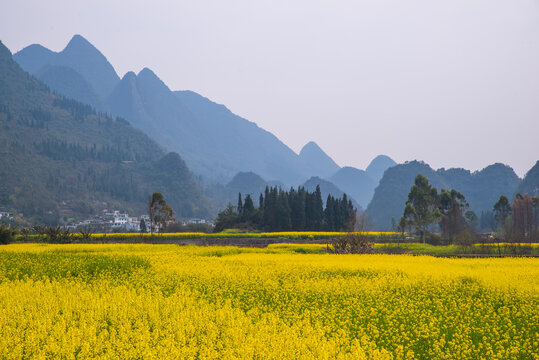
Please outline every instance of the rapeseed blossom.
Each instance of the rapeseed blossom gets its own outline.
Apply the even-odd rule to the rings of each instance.
[[[389,255],[338,255],[303,253],[318,249],[323,245],[277,244],[264,249],[228,247],[127,244],[81,245],[14,244],[0,248],[0,358],[13,359],[33,358],[168,359],[174,358],[249,359],[537,359],[539,320],[539,266],[535,258],[444,259],[425,256]]]

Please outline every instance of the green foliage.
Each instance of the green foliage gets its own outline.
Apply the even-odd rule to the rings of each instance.
[[[539,161],[537,161],[535,165],[528,171],[520,184],[517,190],[518,193],[524,194],[528,193],[530,196],[535,197],[539,196]]]
[[[176,154],[165,155],[158,144],[140,131],[133,128],[125,120],[98,113],[88,105],[51,93],[45,86],[22,70],[13,60],[9,51],[0,42],[0,164],[0,204],[15,209],[32,222],[55,225],[69,218],[84,218],[96,214],[104,208],[114,208],[138,214],[146,212],[147,195],[159,190],[181,217],[210,217],[210,205],[182,159]]]
[[[429,180],[425,176],[418,174],[408,196],[408,201],[406,202],[403,215],[400,220],[398,225],[399,231],[403,232],[408,228],[414,228],[421,238],[423,242],[427,242],[433,244],[439,244],[441,239],[428,231],[438,224],[442,235],[442,239],[446,242],[453,243],[459,242],[468,244],[473,242],[478,223],[478,218],[474,212],[467,210],[469,206],[464,195],[455,189],[448,190],[444,189],[438,194],[436,188],[429,184]]]
[[[511,197],[521,181],[511,168],[502,164],[493,164],[479,171],[471,173],[470,171],[462,169],[444,169],[434,170],[428,165],[422,162],[412,161],[404,164],[400,164],[388,169],[381,180],[367,209],[367,213],[371,219],[376,230],[389,230],[391,226],[391,217],[398,219],[402,214],[402,206],[407,200],[407,196],[417,174],[421,174],[427,177],[432,185],[439,189],[457,189],[466,197],[470,209],[477,214],[491,210],[493,205],[502,193]]]
[[[449,191],[442,189],[438,199],[440,214],[441,212],[440,228],[443,235],[445,237],[451,242],[455,240],[457,236],[463,232],[467,227],[467,220],[464,215],[464,212],[469,206],[464,196],[459,192],[453,189]],[[470,223],[473,221],[472,216],[473,213],[469,213]]]
[[[248,229],[257,229],[267,231],[353,231],[356,217],[356,212],[351,201],[345,195],[339,200],[328,194],[325,211],[323,207],[320,186],[313,193],[306,191],[304,187],[293,188],[288,192],[276,187],[266,187],[264,194],[259,195],[259,208],[255,208],[250,195],[246,196],[244,202],[239,194],[237,208],[229,204],[226,209],[219,213],[216,220],[215,231],[218,232],[228,228],[236,227]]]
[[[149,227],[152,234],[155,231],[161,232],[166,226],[170,222],[176,220],[172,217],[174,216],[174,212],[170,206],[166,202],[163,195],[159,192],[155,192],[148,198],[148,213],[150,221]]]
[[[147,228],[146,223],[144,219],[141,219],[140,222],[140,226],[139,224],[140,230],[141,233],[145,233],[147,232]]]
[[[0,245],[5,245],[10,243],[14,241],[15,239],[16,232],[14,229],[6,227],[5,225],[1,224],[0,227]]]
[[[429,180],[425,176],[418,174],[410,190],[404,211],[403,218],[406,222],[415,228],[420,235],[422,240],[425,241],[425,236],[428,231],[428,227],[433,223],[438,221],[440,214],[437,207],[438,201],[437,189],[429,184]]]
[[[499,199],[494,205],[493,210],[495,219],[498,225],[503,227],[505,223],[508,216],[510,216],[512,211],[510,203],[508,199],[505,195],[501,195]]]

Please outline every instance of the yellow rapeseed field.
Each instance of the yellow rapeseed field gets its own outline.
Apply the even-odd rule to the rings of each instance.
[[[350,234],[346,232],[301,231],[281,232],[243,232],[226,230],[228,231],[217,233],[188,232],[176,233],[139,233],[135,232],[121,233],[91,233],[89,237],[99,241],[133,239],[137,238],[142,239],[154,238],[164,240],[181,240],[235,238],[258,238],[298,240],[328,239]],[[400,238],[403,234],[395,232],[365,232],[371,239],[382,238]],[[36,242],[43,238],[44,235],[32,235],[18,236],[21,238],[28,238]],[[81,238],[82,234],[76,232],[72,234],[75,238]]]
[[[204,247],[168,245],[69,245],[15,244],[0,247],[0,358],[5,359],[405,359],[539,359],[539,261],[533,258],[455,259],[399,255],[341,255],[315,254],[323,245],[274,244],[268,248]]]

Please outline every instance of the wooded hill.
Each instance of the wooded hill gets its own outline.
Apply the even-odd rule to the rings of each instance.
[[[13,59],[8,49],[0,41],[0,164],[0,204],[23,213],[25,218],[36,223],[55,223],[60,220],[67,221],[70,217],[94,215],[104,209],[120,209],[135,214],[145,213],[147,195],[154,191],[161,191],[179,216],[210,216],[209,204],[180,156],[174,153],[166,154],[158,144],[142,132],[134,128],[125,120],[98,113],[90,106],[54,94],[46,86],[24,71]]]
[[[404,205],[407,199],[408,193],[417,175],[422,173],[439,191],[443,188],[447,190],[454,189],[462,193],[468,201],[470,210],[475,212],[478,217],[483,212],[491,210],[494,204],[502,194],[510,198],[514,195],[521,181],[512,168],[502,164],[494,164],[474,173],[464,169],[445,169],[433,170],[426,162],[412,161],[397,165],[386,170],[367,209],[367,214],[377,230],[389,230],[392,226],[392,217],[397,222],[403,214]]]

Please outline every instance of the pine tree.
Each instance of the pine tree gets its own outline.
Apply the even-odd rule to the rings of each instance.
[[[238,197],[237,210],[238,213],[241,217],[243,214],[243,206],[241,193],[238,193]]]

